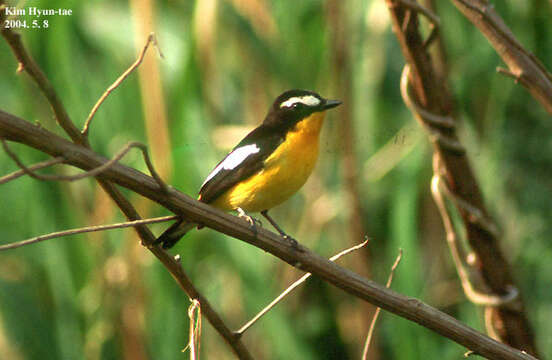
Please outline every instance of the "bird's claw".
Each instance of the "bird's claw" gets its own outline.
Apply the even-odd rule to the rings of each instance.
[[[237,209],[238,213],[238,217],[243,219],[247,221],[250,225],[250,229],[253,231],[255,236],[257,236],[258,232],[257,230],[257,226],[262,227],[262,222],[258,219],[246,214],[246,212],[239,208]]]
[[[299,249],[298,245],[298,241],[296,240],[292,237],[286,234],[287,235],[283,235],[283,239],[289,242],[290,246],[295,250],[297,250]]]

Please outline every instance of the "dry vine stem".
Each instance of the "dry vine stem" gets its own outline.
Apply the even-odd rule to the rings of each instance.
[[[201,338],[201,304],[195,299],[193,299],[191,304],[188,309],[188,316],[190,320],[189,327],[189,342],[185,349],[181,350],[184,352],[189,349],[190,353],[190,360],[194,360],[199,359],[200,348]]]
[[[454,198],[444,183],[441,177],[436,173],[432,178],[431,189],[434,200],[442,217],[448,242],[450,246],[451,254],[454,262],[465,294],[469,300],[478,305],[493,306],[505,305],[512,302],[518,297],[519,293],[517,289],[512,286],[508,289],[508,293],[502,296],[491,294],[482,293],[473,286],[473,278],[477,276],[477,273],[470,274],[468,270],[468,265],[463,262],[467,257],[464,253],[459,242],[459,237],[453,223],[452,218],[445,203],[444,196],[446,195],[454,201]],[[434,157],[435,165],[437,172],[439,168],[438,158]],[[481,286],[484,282],[480,279],[477,279],[477,284]],[[456,204],[458,207],[463,205]]]
[[[394,30],[407,63],[401,79],[401,93],[405,102],[427,132],[432,143],[438,167],[435,171],[441,182],[446,184],[446,189],[462,218],[468,241],[477,259],[474,265],[470,268],[477,277],[477,286],[471,284],[475,278],[467,275],[463,261],[457,262],[465,289],[472,289],[467,295],[484,302],[491,321],[487,321],[489,333],[495,335],[504,342],[533,354],[537,353],[531,327],[524,311],[522,300],[515,290],[509,267],[498,245],[498,233],[485,208],[482,196],[466,156],[466,151],[457,138],[455,127],[456,121],[451,114],[452,100],[449,96],[443,80],[438,77],[431,58],[427,51],[427,41],[423,41],[419,32],[419,19],[412,6],[406,5],[400,0],[386,0],[390,11]],[[457,242],[448,241],[453,255],[458,251]],[[482,287],[485,290],[474,290]]]
[[[145,225],[141,224],[135,228],[143,244],[147,245],[149,250],[159,259],[190,298],[198,300],[202,305],[204,315],[240,359],[252,359],[251,354],[241,341],[233,334],[207,300],[195,287],[187,276],[182,267],[175,259],[159,247],[150,245],[155,241],[155,237]],[[0,32],[7,42],[19,63],[18,71],[25,70],[36,83],[50,103],[58,123],[70,137],[74,143],[89,149],[88,138],[80,132],[69,117],[59,97],[48,79],[30,56],[21,42],[20,35],[2,26]],[[130,222],[142,219],[133,206],[113,183],[99,178],[98,183],[115,202]],[[157,183],[165,192],[169,192],[157,176]],[[0,11],[0,22],[4,22],[5,11]],[[5,2],[0,0],[0,8],[5,7]],[[145,48],[149,45],[150,39],[144,47]],[[151,163],[146,160],[149,168]],[[116,81],[117,85],[114,88],[121,83]],[[97,102],[101,103],[101,99]]]
[[[319,277],[355,296],[434,331],[490,359],[534,359],[532,356],[498,342],[465,325],[448,315],[439,311],[416,299],[407,297],[397,293],[345,269],[299,245],[299,250],[290,247],[288,242],[277,235],[262,228],[253,231],[248,222],[197,201],[171,188],[167,193],[161,192],[155,179],[127,166],[117,163],[98,176],[103,181],[120,185],[152,200],[173,212],[205,226],[239,239],[268,252],[292,265]],[[70,142],[44,129],[0,110],[0,137],[27,145],[52,156],[63,156],[68,164],[87,170],[101,165],[108,160],[96,154],[88,148]],[[179,263],[158,247],[149,245],[150,250],[164,263],[179,282],[185,277]],[[204,315],[208,311],[203,300],[192,294],[190,297],[199,299]],[[231,331],[227,336],[234,341],[240,341]]]

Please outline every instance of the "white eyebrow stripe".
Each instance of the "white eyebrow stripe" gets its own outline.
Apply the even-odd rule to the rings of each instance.
[[[251,155],[259,152],[260,148],[255,144],[250,144],[237,148],[230,153],[208,176],[205,180],[202,186],[204,185],[215,176],[222,170],[231,170],[235,168]]]
[[[320,99],[314,96],[310,95],[305,95],[307,96],[296,97],[292,97],[287,100],[280,105],[280,108],[287,107],[291,107],[292,105],[296,103],[300,103],[304,104],[308,106],[316,106],[320,104]]]

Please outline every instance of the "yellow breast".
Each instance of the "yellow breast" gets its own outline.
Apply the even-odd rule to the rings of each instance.
[[[248,212],[257,212],[269,209],[283,202],[300,189],[309,177],[317,161],[319,148],[319,136],[325,114],[324,112],[317,112],[302,120],[288,133],[284,142],[265,160],[263,169],[256,173],[246,180],[232,187],[212,202],[212,205],[225,210],[233,210],[239,207]]]

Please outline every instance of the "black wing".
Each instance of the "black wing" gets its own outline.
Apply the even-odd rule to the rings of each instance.
[[[283,142],[284,137],[278,132],[261,125],[249,133],[210,173],[199,191],[201,202],[210,203],[224,192],[239,182],[251,176],[262,169],[264,160]]]

